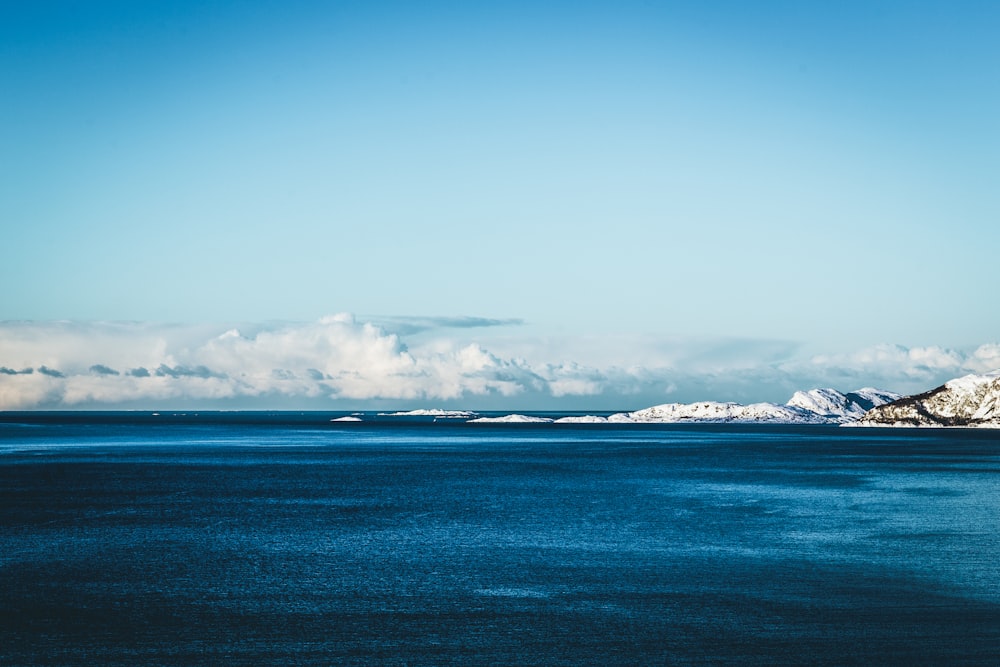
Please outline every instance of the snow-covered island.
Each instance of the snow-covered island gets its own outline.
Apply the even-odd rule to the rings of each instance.
[[[599,424],[608,423],[608,418],[600,416],[590,415],[583,415],[579,416],[566,416],[555,419],[553,423],[564,424]]]
[[[380,412],[377,416],[392,417],[430,417],[446,419],[474,419],[478,414],[472,411],[460,410],[430,409],[416,409],[414,410],[386,413]]]
[[[519,414],[513,414],[497,417],[480,417],[475,419],[471,419],[468,423],[551,423],[555,421],[551,418],[531,416]]]

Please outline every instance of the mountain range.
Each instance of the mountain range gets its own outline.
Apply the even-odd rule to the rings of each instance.
[[[736,423],[842,424],[857,421],[872,408],[900,399],[900,394],[872,388],[865,388],[846,393],[830,388],[796,392],[786,404],[758,403],[746,405],[729,402],[724,403],[709,401],[686,404],[674,403],[659,405],[632,412],[615,414],[608,417],[610,423],[668,423],[691,422]]]
[[[1000,370],[991,373],[959,377],[925,393],[905,397],[892,392],[871,388],[866,388],[846,393],[827,388],[796,392],[786,404],[760,403],[746,405],[735,403],[703,402],[686,404],[674,403],[655,406],[632,412],[611,415],[606,420],[617,423],[667,423],[690,422],[732,423],[838,424],[856,426],[898,426],[977,427],[1000,428]]]
[[[817,424],[860,426],[913,426],[983,427],[1000,428],[1000,370],[987,374],[966,376],[954,379],[930,391],[905,397],[893,392],[868,387],[845,393],[828,387],[796,392],[785,404],[767,403],[742,404],[731,402],[670,403],[607,416],[575,415],[560,417],[516,414],[480,417],[477,413],[465,411],[425,410],[378,414],[383,417],[426,417],[463,420],[473,423],[619,423],[726,423]],[[343,417],[332,421],[362,421],[357,417]]]

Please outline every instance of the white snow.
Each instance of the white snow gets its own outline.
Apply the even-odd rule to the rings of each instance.
[[[589,415],[582,416],[568,416],[555,419],[554,423],[567,424],[580,424],[603,423],[605,424],[609,422],[608,418],[599,416]]]
[[[951,380],[937,389],[876,408],[866,414],[862,421],[862,425],[881,426],[895,424],[910,426],[963,426],[993,428],[1000,427],[1000,370],[989,373],[968,375]]]
[[[357,417],[351,416],[343,416],[345,417],[336,418],[329,420],[332,422],[359,422],[363,421],[362,419]]]
[[[846,395],[836,390],[827,388],[820,388],[806,391],[797,391],[785,405],[791,407],[803,409],[819,415],[840,417],[845,416],[852,411],[857,412],[859,417],[866,411],[856,404],[852,406]]]
[[[804,410],[825,417],[831,422],[846,423],[860,419],[869,409],[898,399],[901,395],[872,388],[863,388],[846,394],[832,388],[820,388],[795,393],[786,405],[790,407]]]
[[[852,422],[862,417],[868,408],[868,403],[879,405],[896,399],[899,395],[876,389],[868,388],[845,394],[835,389],[822,388],[796,392],[785,406],[772,403],[758,403],[747,405],[731,402],[705,401],[687,404],[673,403],[654,406],[633,412],[613,414],[607,420],[612,423],[667,423],[690,422],[721,423],[778,423],[801,424],[835,424]]]
[[[667,423],[690,422],[724,423],[728,422],[743,423],[827,423],[829,420],[807,410],[768,403],[760,403],[745,405],[729,402],[725,403],[706,401],[688,404],[675,403],[659,405],[628,413],[620,413],[609,417],[608,421],[615,423]]]
[[[636,423],[636,420],[632,419],[630,415],[633,413],[617,413],[610,415],[607,419],[609,423]]]
[[[757,403],[746,405],[733,402],[704,401],[693,403],[671,403],[653,406],[631,412],[613,414],[608,417],[589,415],[564,416],[556,419],[518,414],[511,414],[498,417],[477,417],[475,412],[460,410],[424,409],[377,414],[381,416],[453,418],[467,419],[469,423],[550,423],[573,424],[686,423],[759,423],[782,424],[837,424],[854,423],[866,413],[869,404],[879,406],[899,398],[898,394],[868,387],[847,394],[828,387],[796,392],[785,405],[770,403]],[[1000,414],[1000,403],[982,414]],[[362,421],[352,416],[330,421]]]
[[[379,416],[402,417],[421,416],[441,418],[468,418],[475,417],[477,413],[471,411],[455,410],[433,409],[415,409],[415,410],[386,413],[378,413]]]
[[[550,418],[536,417],[517,414],[512,414],[499,417],[482,417],[470,420],[468,423],[551,423],[555,421]]]
[[[875,406],[886,404],[902,398],[901,394],[871,387],[866,387],[852,391],[850,393],[870,402]]]
[[[981,385],[989,383],[1000,377],[1000,370],[985,374],[971,374],[953,379],[945,383],[945,387],[950,390],[962,392],[974,392],[978,390]]]

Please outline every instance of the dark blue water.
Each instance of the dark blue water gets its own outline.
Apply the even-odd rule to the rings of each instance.
[[[786,427],[489,425],[412,423],[330,424],[327,416],[254,413],[156,420],[146,415],[7,415],[0,419],[0,664],[600,665],[607,664],[998,664],[1000,652],[1000,433],[947,430],[924,431]]]

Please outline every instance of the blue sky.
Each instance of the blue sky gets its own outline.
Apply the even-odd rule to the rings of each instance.
[[[900,391],[987,363],[1000,332],[1000,310],[993,307],[1000,214],[1000,6],[990,2],[569,3],[39,2],[0,5],[0,216],[6,253],[0,267],[1,366],[11,369],[106,366],[77,352],[99,322],[189,331],[185,348],[163,333],[166,367],[235,327],[248,339],[267,331],[313,331],[335,313],[352,313],[356,328],[372,322],[407,353],[478,346],[502,363],[522,363],[543,383],[507,401],[576,400],[586,405],[702,398],[774,399],[798,382],[894,383]],[[622,377],[588,393],[553,393],[545,368],[576,368],[574,377]],[[338,389],[339,401],[404,400],[389,379],[367,393]],[[894,371],[864,362],[876,350],[894,350],[904,359]],[[951,361],[911,370],[913,350],[935,350]],[[502,395],[463,385],[455,401],[491,403]],[[418,389],[407,400],[430,403],[448,393]],[[33,323],[31,351],[23,349],[26,321]],[[70,346],[63,320],[79,327]]]

